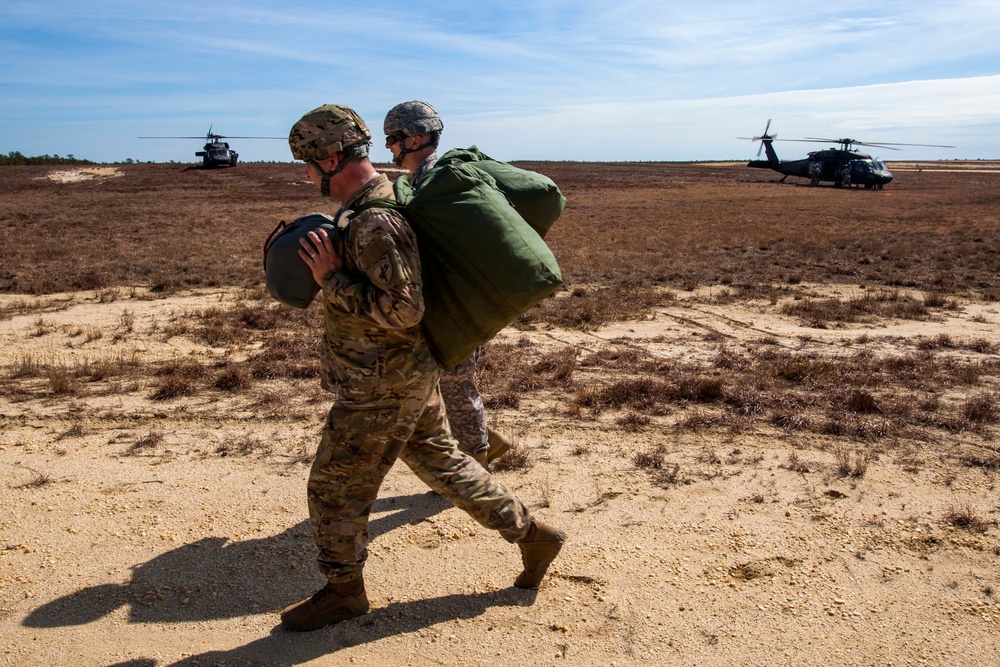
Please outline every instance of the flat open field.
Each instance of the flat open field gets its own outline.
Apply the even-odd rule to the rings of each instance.
[[[519,568],[518,550],[427,491],[404,465],[391,471],[372,513],[368,615],[303,636],[281,630],[276,612],[320,587],[304,499],[307,470],[330,399],[317,381],[318,307],[294,312],[269,298],[262,286],[261,244],[277,221],[332,207],[305,181],[299,164],[250,164],[218,171],[154,165],[0,168],[0,628],[2,665],[578,665],[995,665],[1000,646],[1000,199],[1000,163],[954,161],[889,164],[897,179],[881,192],[777,183],[780,175],[735,164],[524,163],[556,180],[569,203],[547,238],[563,268],[565,287],[507,328],[485,349],[479,376],[490,422],[518,443],[493,471],[539,515],[571,536],[537,593],[511,587]]]

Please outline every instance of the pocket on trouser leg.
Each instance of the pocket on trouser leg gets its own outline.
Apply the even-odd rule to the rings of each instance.
[[[382,409],[349,410],[335,407],[330,412],[310,475],[308,485],[309,511],[315,539],[320,551],[320,560],[335,571],[340,566],[348,567],[364,561],[367,538],[368,515],[382,481],[405,442],[397,432],[398,408]]]

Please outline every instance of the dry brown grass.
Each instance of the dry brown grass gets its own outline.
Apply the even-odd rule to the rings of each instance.
[[[946,513],[943,520],[946,523],[961,529],[976,533],[984,533],[997,522],[983,519],[970,503],[964,503],[964,504],[950,508]]]
[[[531,450],[518,440],[513,438],[510,448],[502,456],[495,460],[490,464],[490,468],[495,472],[518,470],[525,470],[531,468],[532,457]]]
[[[253,383],[251,372],[248,364],[228,364],[218,373],[213,382],[213,387],[221,390],[237,392],[249,389]]]
[[[150,430],[147,434],[141,437],[129,446],[125,453],[127,455],[137,455],[154,450],[164,442],[164,436],[162,432],[157,430]]]
[[[861,478],[866,474],[869,464],[872,459],[872,451],[861,448],[849,448],[840,444],[834,450],[838,474],[843,477],[848,477]]]
[[[514,323],[527,334],[553,326],[587,332],[612,321],[638,320],[683,298],[718,305],[756,300],[819,328],[894,319],[929,320],[954,312],[965,298],[1000,298],[1000,272],[995,270],[1000,231],[993,221],[1000,197],[993,188],[942,172],[933,188],[898,182],[888,194],[780,186],[765,172],[675,164],[605,165],[547,163],[524,165],[550,175],[565,191],[570,204],[547,238],[563,268],[565,287]],[[89,343],[111,334],[116,342],[141,333],[128,299],[164,297],[188,286],[245,286],[244,298],[151,325],[155,336],[181,336],[238,354],[241,361],[142,363],[128,354],[63,363],[22,354],[0,384],[1,394],[22,401],[43,387],[50,396],[75,397],[131,389],[159,402],[194,396],[245,395],[260,414],[281,415],[297,409],[268,383],[316,380],[321,309],[295,310],[277,305],[262,288],[260,242],[276,222],[323,206],[293,165],[246,165],[234,171],[186,171],[171,165],[125,165],[125,177],[104,183],[58,184],[44,178],[46,167],[0,169],[4,210],[0,212],[0,291],[35,294],[91,288],[98,303],[126,304],[113,330],[77,328],[71,335]],[[642,345],[622,340],[583,349],[570,345],[542,349],[528,336],[485,345],[479,365],[479,382],[490,410],[518,409],[528,397],[553,394],[562,413],[585,420],[606,419],[628,433],[667,427],[689,432],[722,429],[732,433],[771,428],[836,437],[851,443],[842,473],[859,477],[867,463],[856,444],[963,433],[989,439],[1000,416],[996,379],[1000,372],[997,346],[986,338],[963,341],[945,333],[913,341],[908,351],[874,354],[859,337],[860,350],[799,351],[767,335],[749,348],[730,347],[723,336],[709,332],[702,344],[716,346],[715,359],[697,360],[650,354]],[[58,332],[47,311],[61,307],[55,296],[49,301],[14,299],[0,310],[0,319],[20,315],[36,317],[32,335],[42,339]],[[817,296],[799,285],[834,281],[860,284],[857,294],[837,298]],[[692,288],[723,285],[709,296],[693,297]],[[55,233],[65,240],[53,254],[44,240]],[[62,207],[44,205],[57,197]]]
[[[801,318],[812,326],[823,327],[832,322],[849,323],[863,321],[870,321],[882,318],[898,318],[918,320],[926,319],[931,315],[926,300],[920,300],[904,294],[897,290],[876,290],[845,300],[833,298],[823,299],[807,299],[792,302],[781,307],[781,311]]]
[[[560,260],[568,290],[564,298],[549,300],[526,318],[588,328],[608,319],[624,319],[697,285],[731,285],[740,298],[803,282],[852,282],[883,286],[874,296],[831,305],[835,314],[842,308],[884,308],[920,314],[921,308],[947,308],[961,293],[1000,294],[993,249],[1000,246],[1000,233],[993,221],[1000,197],[989,182],[970,182],[965,174],[938,174],[934,186],[897,179],[886,193],[854,192],[774,184],[769,172],[679,164],[614,164],[545,163],[524,165],[551,176],[568,196],[567,210],[546,238]],[[247,164],[238,170],[186,171],[177,165],[123,165],[124,178],[68,185],[44,178],[51,167],[10,167],[0,170],[0,192],[6,204],[0,214],[0,291],[35,294],[96,288],[105,302],[121,298],[121,286],[148,285],[162,294],[193,286],[261,286],[261,242],[276,222],[322,206],[312,189],[302,186],[298,164]],[[901,296],[901,287],[923,290],[924,300]],[[64,240],[55,250],[42,241],[54,233]]]
[[[11,486],[10,488],[17,490],[39,488],[50,485],[55,481],[49,474],[29,468],[31,476],[28,480]]]
[[[272,453],[274,449],[271,443],[266,442],[256,437],[244,434],[240,436],[228,438],[216,447],[215,453],[221,456],[239,456],[266,455]]]
[[[636,454],[633,458],[633,463],[636,467],[657,470],[664,468],[666,450],[662,443],[651,448]]]

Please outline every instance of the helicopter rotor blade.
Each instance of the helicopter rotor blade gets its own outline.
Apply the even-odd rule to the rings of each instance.
[[[216,135],[193,136],[142,136],[137,138],[144,139],[194,139],[203,141],[207,139],[223,139],[227,138],[236,139],[268,139],[287,140],[287,137],[271,137],[249,136],[238,136],[236,137],[224,135]]]
[[[928,144],[906,143],[882,143],[854,142],[858,145],[873,146],[881,147],[902,146],[927,147],[954,148],[956,147],[952,145],[936,145]]]
[[[793,142],[815,143],[816,141],[831,142],[836,143],[836,140],[800,139],[782,139],[777,137],[777,135],[771,135],[766,138],[772,141]],[[740,139],[756,141],[760,141],[765,138],[761,136],[754,137],[736,137]]]
[[[903,149],[894,147],[896,144],[881,144],[862,142],[854,142],[853,145],[862,146],[881,148],[898,151]]]
[[[867,142],[846,138],[836,139],[824,138],[808,137],[803,141],[809,141],[841,144],[846,145],[869,146],[881,148],[888,148],[894,150],[901,150],[892,148],[894,146],[934,147],[945,148],[955,148],[955,146],[947,145],[918,144],[914,143]]]

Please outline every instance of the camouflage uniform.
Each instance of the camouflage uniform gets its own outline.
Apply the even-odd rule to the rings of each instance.
[[[338,395],[326,422],[308,483],[309,511],[321,569],[332,583],[350,580],[360,575],[367,556],[368,517],[382,480],[399,456],[425,483],[485,526],[499,531],[506,540],[516,542],[527,534],[531,521],[528,509],[471,458],[461,453],[450,431],[438,386],[441,370],[431,354],[419,325],[423,312],[420,265],[415,236],[406,221],[391,210],[371,208],[350,219],[347,229],[343,269],[328,276],[322,290],[325,309],[325,333],[322,346],[322,385]],[[392,198],[392,185],[381,174],[367,182],[338,213],[338,220],[349,209],[373,198]]]
[[[483,403],[476,381],[476,365],[480,350],[476,350],[470,357],[444,372],[441,378],[440,387],[451,430],[463,452],[472,456],[488,451],[489,447],[487,425]],[[436,164],[438,157],[436,152],[425,158],[417,168],[411,178],[414,187],[419,187],[421,179]]]

